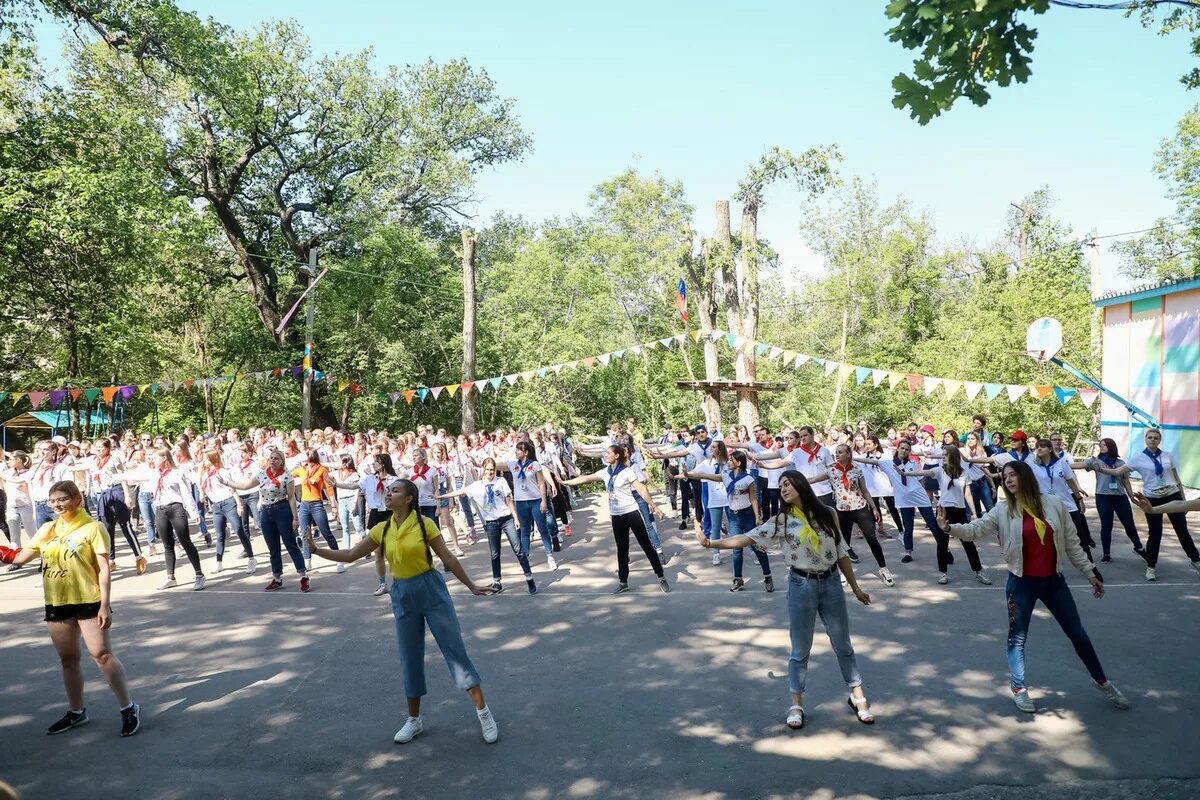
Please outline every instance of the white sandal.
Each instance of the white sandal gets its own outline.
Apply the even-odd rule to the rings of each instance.
[[[787,726],[794,730],[800,730],[804,725],[804,710],[802,706],[796,705],[789,706],[786,722]]]
[[[868,705],[868,701],[866,697],[856,699],[851,695],[848,699],[848,704],[855,713],[861,723],[869,725],[874,723],[874,716],[870,711]]]

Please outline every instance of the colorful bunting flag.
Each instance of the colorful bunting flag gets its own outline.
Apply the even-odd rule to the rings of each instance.
[[[28,397],[32,406],[35,411],[39,408],[42,402],[48,397],[49,393],[44,391],[32,391],[28,393]]]
[[[1054,387],[1053,390],[1061,405],[1066,405],[1078,392],[1079,390],[1059,387]]]
[[[1093,389],[1080,389],[1079,394],[1080,400],[1087,408],[1091,408],[1094,402],[1100,393],[1099,390]]]
[[[886,370],[872,369],[871,374],[872,382],[874,387],[877,388],[886,380],[888,374]]]
[[[921,386],[923,382],[923,375],[906,374],[905,378],[910,395],[915,395],[918,390]]]
[[[989,402],[995,399],[1001,392],[1004,388],[1001,384],[991,383],[986,383],[984,387],[985,391],[985,397]]]
[[[983,387],[983,383],[973,382],[965,382],[964,385],[967,398],[969,402],[974,401]]]
[[[1006,389],[1010,403],[1015,404],[1019,398],[1029,390],[1029,387],[1020,385],[1007,385]]]

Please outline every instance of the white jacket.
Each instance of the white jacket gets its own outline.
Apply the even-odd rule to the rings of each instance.
[[[1010,514],[1008,502],[999,502],[985,515],[965,524],[947,525],[947,533],[964,541],[973,541],[990,534],[998,535],[1010,573],[1020,577],[1023,573],[1023,513]],[[1068,510],[1060,499],[1053,495],[1041,494],[1041,500],[1046,521],[1052,529],[1057,561],[1057,572],[1062,573],[1067,565],[1067,559],[1087,577],[1091,577],[1094,567],[1080,544],[1076,528]]]

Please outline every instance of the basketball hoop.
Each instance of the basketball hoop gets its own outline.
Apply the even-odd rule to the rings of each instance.
[[[1046,363],[1055,357],[1062,348],[1062,327],[1060,322],[1053,318],[1040,318],[1032,323],[1027,330],[1026,343],[1026,354],[1040,363]]]

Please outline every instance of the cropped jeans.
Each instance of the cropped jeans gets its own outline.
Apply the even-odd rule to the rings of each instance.
[[[791,693],[803,693],[806,688],[808,665],[814,633],[816,616],[821,617],[847,687],[852,689],[863,684],[849,634],[848,608],[837,569],[822,578],[807,577],[789,569],[788,596],[789,626],[791,649],[788,668],[789,686]]]

